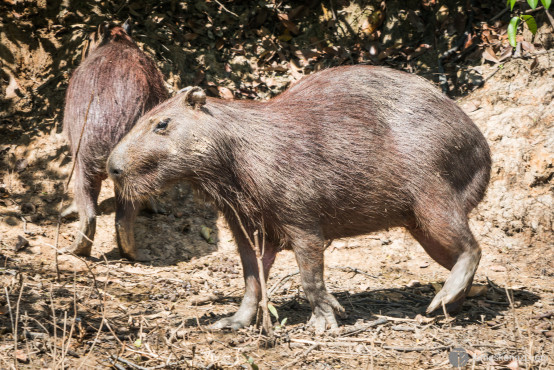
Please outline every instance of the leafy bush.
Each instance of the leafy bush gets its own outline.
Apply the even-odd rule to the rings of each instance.
[[[530,31],[534,34],[537,32],[537,25],[535,20],[532,15],[525,15],[521,14],[511,18],[507,31],[510,44],[514,47],[518,46],[517,45],[516,36],[518,27],[522,21],[527,23]],[[537,7],[539,0],[527,0],[527,2],[532,9],[534,9]],[[507,0],[507,5],[512,12],[515,4],[516,4],[517,0]],[[545,9],[548,10],[551,4],[551,0],[540,0]]]

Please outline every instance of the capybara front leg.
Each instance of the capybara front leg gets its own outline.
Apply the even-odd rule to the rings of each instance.
[[[259,277],[259,273],[256,256],[254,251],[244,236],[242,230],[234,225],[230,224],[231,229],[237,243],[243,268],[245,287],[245,293],[238,311],[234,315],[220,320],[211,325],[209,329],[220,329],[224,328],[239,329],[248,326],[256,315],[261,296],[261,290]],[[267,279],[270,269],[275,259],[277,250],[270,242],[265,242],[264,254],[262,258],[265,279]]]
[[[338,329],[338,325],[334,314],[344,315],[345,310],[331,294],[327,292],[324,281],[324,239],[318,236],[311,235],[299,230],[297,230],[290,234],[295,236],[293,243],[293,248],[300,272],[303,289],[312,308],[312,315],[308,324],[314,327],[316,333],[321,334],[327,329]]]
[[[138,204],[133,204],[131,201],[123,200],[116,187],[116,214],[115,218],[116,238],[118,247],[121,257],[131,260],[145,259],[138,255],[135,244],[134,231],[134,225],[139,209]]]
[[[62,250],[62,252],[71,252],[77,255],[84,256],[90,256],[96,227],[96,212],[97,200],[101,187],[101,179],[97,178],[87,179],[81,169],[77,166],[76,173],[74,190],[75,196],[75,202],[79,215],[80,223],[79,228],[75,235],[75,239],[72,245]]]
[[[451,272],[443,287],[435,297],[427,309],[427,314],[441,308],[443,304],[449,312],[456,312],[461,306],[470,288],[481,257],[481,251],[477,242],[474,238],[467,222],[467,218],[461,211],[456,218],[455,212],[450,212],[449,217],[437,218],[430,222],[425,221],[421,227],[414,227],[409,229],[414,238],[421,244],[429,255],[436,261]]]

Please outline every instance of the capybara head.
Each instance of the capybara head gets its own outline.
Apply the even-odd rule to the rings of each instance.
[[[140,119],[135,126],[119,143],[111,153],[107,163],[107,172],[121,192],[125,198],[139,200],[149,197],[152,193],[156,193],[179,179],[191,176],[197,168],[193,165],[207,149],[208,143],[203,140],[202,125],[198,125],[199,116],[205,115],[201,108],[206,102],[206,94],[200,87],[189,87],[182,90],[174,97],[159,105]]]

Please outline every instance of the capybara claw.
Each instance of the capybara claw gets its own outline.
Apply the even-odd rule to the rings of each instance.
[[[245,323],[240,320],[237,319],[233,316],[225,318],[219,320],[208,327],[209,330],[215,330],[228,329],[237,330],[246,327],[248,324]]]
[[[449,293],[443,288],[434,298],[431,303],[426,310],[426,314],[429,314],[438,309],[442,309],[442,305],[444,304],[447,312],[453,313],[461,309],[461,306],[465,297],[465,290],[461,291],[456,294]]]
[[[338,324],[336,320],[335,314],[339,315],[342,318],[347,317],[344,308],[338,302],[335,297],[328,293],[326,293],[325,298],[319,300],[313,310],[312,315],[308,323],[308,326],[313,328],[316,334],[323,334],[329,329],[331,333],[337,331],[338,331]]]
[[[92,243],[87,240],[76,240],[72,245],[58,250],[59,255],[60,254],[74,254],[78,256],[89,257],[90,257],[91,253]],[[80,238],[83,239],[85,238]]]

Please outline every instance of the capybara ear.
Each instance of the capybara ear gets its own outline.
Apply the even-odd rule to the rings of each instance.
[[[191,106],[196,109],[206,104],[206,96],[205,91],[201,88],[197,86],[189,86],[180,90],[177,94],[182,94],[181,101],[184,106]]]
[[[133,23],[131,18],[130,17],[123,23],[122,27],[129,36],[131,36]]]

